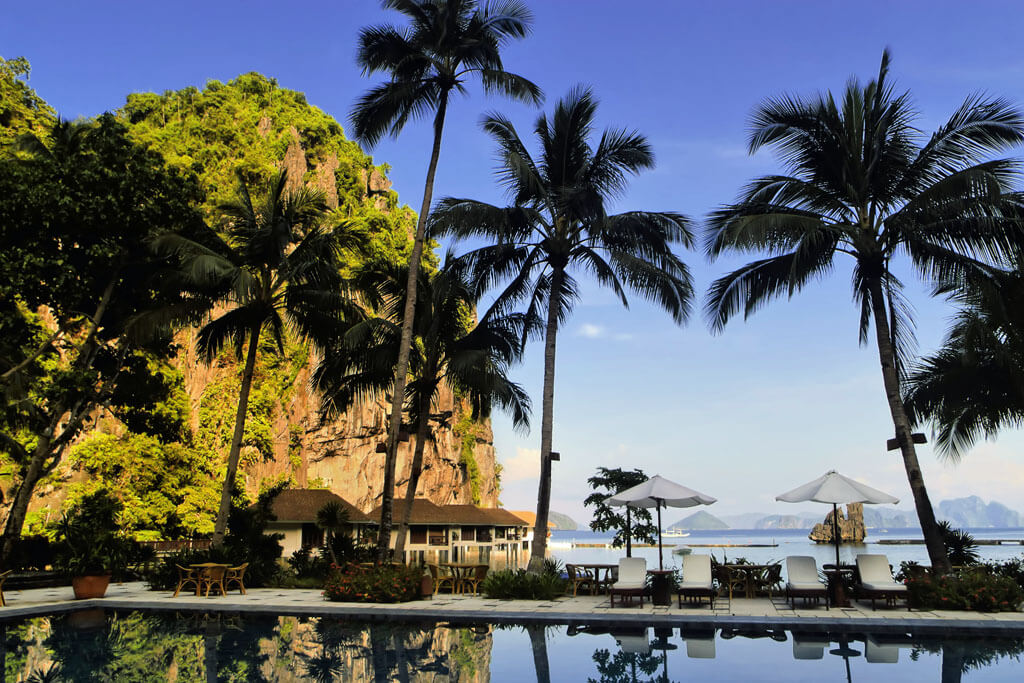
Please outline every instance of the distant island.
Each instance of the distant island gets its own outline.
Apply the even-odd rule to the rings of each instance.
[[[790,514],[744,513],[717,517],[705,511],[695,513],[666,528],[684,530],[762,529],[810,529],[823,520],[828,512],[823,505],[820,511],[803,510]],[[962,498],[941,501],[936,508],[936,515],[939,520],[947,520],[954,528],[1001,528],[1024,527],[1024,515],[997,501],[987,502],[976,495]],[[902,510],[867,504],[864,508],[864,522],[868,529],[909,529],[920,528],[915,510]]]
[[[668,527],[669,530],[720,530],[730,528],[728,524],[708,512],[701,510],[682,519]]]
[[[553,523],[556,530],[562,530],[573,531],[579,529],[577,522],[567,515],[559,512],[549,511],[549,522]]]

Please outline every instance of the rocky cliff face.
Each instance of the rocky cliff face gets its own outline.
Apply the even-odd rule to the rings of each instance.
[[[841,543],[862,543],[866,536],[863,513],[863,503],[852,503],[846,506],[846,515],[840,508],[838,511],[838,525]],[[835,513],[829,511],[823,523],[815,525],[809,535],[810,540],[820,543],[832,543],[834,538],[833,531],[833,518]]]

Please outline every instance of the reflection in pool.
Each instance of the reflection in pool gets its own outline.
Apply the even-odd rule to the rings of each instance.
[[[207,615],[89,610],[68,615],[1,622],[4,681],[299,681],[413,681],[417,682],[554,681],[644,682],[689,680],[720,681],[942,681],[1020,681],[1019,657],[1024,650],[1024,639],[969,638],[941,639],[905,633],[852,633],[709,626],[615,628],[372,622],[363,623],[331,618],[254,615]]]

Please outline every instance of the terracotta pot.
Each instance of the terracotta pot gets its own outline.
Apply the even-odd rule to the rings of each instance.
[[[104,596],[110,581],[111,575],[106,573],[105,575],[82,576],[72,578],[72,586],[74,593],[76,599],[82,599],[101,598]]]

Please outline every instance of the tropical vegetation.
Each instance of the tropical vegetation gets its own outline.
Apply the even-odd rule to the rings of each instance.
[[[415,429],[416,441],[404,500],[400,510],[395,556],[402,557],[407,529],[422,469],[425,445],[433,437],[430,426],[443,385],[451,389],[459,400],[467,401],[471,408],[468,418],[487,418],[494,404],[509,413],[515,426],[526,429],[531,402],[521,387],[508,378],[508,367],[520,358],[522,330],[530,321],[520,314],[485,316],[480,321],[473,321],[477,300],[459,263],[450,261],[446,267],[432,274],[421,270],[414,320],[414,342],[410,356],[409,417]],[[372,400],[393,388],[394,366],[400,339],[407,292],[405,266],[394,266],[384,269],[369,269],[361,273],[359,290],[369,293],[372,306],[365,318],[349,326],[318,368],[313,380],[323,398],[325,412],[332,417],[344,412],[355,402]]]
[[[609,202],[626,191],[628,177],[654,166],[654,155],[646,138],[633,130],[606,129],[594,145],[592,138],[597,102],[590,89],[578,88],[559,101],[551,117],[541,114],[534,128],[541,154],[534,160],[509,118],[494,113],[484,119],[483,128],[498,144],[500,164],[499,179],[513,203],[505,208],[472,199],[443,198],[430,218],[431,235],[450,235],[461,241],[476,236],[490,243],[460,256],[478,289],[504,284],[490,310],[499,315],[525,303],[527,317],[541,319],[544,351],[539,493],[531,563],[535,565],[544,558],[551,485],[554,378],[557,334],[580,297],[575,272],[586,273],[611,290],[628,307],[627,289],[664,308],[679,325],[686,321],[693,293],[690,271],[672,250],[672,244],[692,245],[688,219],[679,213],[635,210],[609,215]]]
[[[608,497],[647,481],[648,477],[641,469],[625,470],[618,468],[598,467],[596,474],[587,480],[593,492],[584,501],[584,506],[593,508],[590,529],[598,532],[615,531],[611,546],[618,548],[625,546],[627,557],[631,557],[633,540],[649,544],[657,543],[658,529],[653,522],[649,509],[624,506],[617,508],[609,505],[605,502]]]
[[[505,70],[500,51],[509,41],[527,36],[533,15],[517,0],[480,4],[475,0],[382,0],[383,7],[400,12],[409,23],[403,28],[387,25],[364,28],[360,33],[357,60],[365,75],[384,72],[390,79],[370,89],[357,101],[351,116],[355,138],[371,149],[386,133],[396,137],[410,120],[433,113],[433,140],[420,211],[408,264],[405,301],[394,379],[383,483],[381,523],[378,538],[378,554],[383,561],[390,541],[396,459],[404,402],[421,257],[426,239],[425,226],[430,207],[449,99],[453,93],[466,93],[466,79],[477,76],[486,91],[537,104],[541,99],[540,89],[529,80]]]
[[[941,282],[954,282],[966,273],[984,266],[982,259],[1008,257],[1020,243],[1019,196],[1010,186],[1016,175],[1017,161],[989,158],[1024,140],[1024,117],[1005,100],[972,95],[926,140],[914,125],[917,118],[908,93],[897,93],[889,80],[889,52],[884,53],[876,79],[864,84],[852,79],[838,100],[830,92],[809,98],[789,95],[768,99],[753,113],[749,152],[772,146],[779,153],[785,172],[756,178],[743,191],[739,200],[711,213],[705,238],[706,253],[713,258],[735,253],[766,254],[714,281],[704,307],[712,329],[719,332],[738,313],[749,316],[773,299],[792,295],[835,270],[839,257],[851,257],[853,296],[859,310],[860,342],[866,344],[873,327],[888,407],[932,565],[947,570],[949,566],[911,435],[912,422],[900,393],[913,352],[913,320],[902,282],[893,267],[904,254],[920,277]]]

